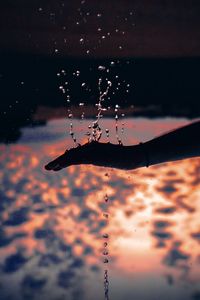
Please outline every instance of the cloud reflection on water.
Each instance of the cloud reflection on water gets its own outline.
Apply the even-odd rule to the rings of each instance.
[[[159,165],[129,172],[86,166],[73,166],[58,173],[48,173],[43,168],[44,163],[64,150],[68,141],[42,141],[38,144],[21,142],[15,145],[1,145],[0,168],[1,189],[0,196],[1,227],[0,232],[0,285],[2,299],[82,299],[103,299],[102,254],[102,234],[109,233],[111,298],[118,300],[127,297],[142,299],[153,299],[157,292],[165,300],[165,293],[173,299],[196,299],[199,290],[200,266],[199,244],[200,236],[200,223],[199,219],[200,207],[200,159],[196,158]],[[156,130],[160,125],[160,131],[185,124],[186,120],[170,122],[166,120],[151,121],[146,119],[135,121],[135,127],[144,132],[148,124],[149,136],[160,133]],[[109,197],[109,222],[106,221],[102,214],[106,209],[104,199],[106,193]],[[131,143],[132,120],[127,120],[127,143]],[[156,283],[159,279],[160,285],[153,288],[152,275]],[[143,139],[147,139],[147,133],[143,132]],[[189,292],[184,293],[186,285]],[[174,290],[168,290],[172,285]],[[12,282],[12,289],[8,288]],[[145,286],[146,293],[142,293]]]

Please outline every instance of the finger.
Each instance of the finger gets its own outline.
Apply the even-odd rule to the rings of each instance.
[[[54,171],[58,171],[62,169],[63,169],[63,168],[59,166],[60,167],[56,167],[52,170]]]
[[[51,162],[46,165],[45,164],[45,169],[48,170],[54,170],[56,168],[60,167],[60,165],[58,159],[55,160]]]

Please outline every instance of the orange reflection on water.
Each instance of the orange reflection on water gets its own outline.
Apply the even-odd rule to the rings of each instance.
[[[34,147],[23,145],[1,146],[0,169],[2,203],[1,207],[2,233],[2,238],[0,250],[1,264],[6,264],[6,258],[20,251],[27,259],[32,260],[32,268],[36,270],[40,267],[39,262],[40,257],[54,254],[58,269],[63,266],[67,267],[68,262],[80,258],[85,262],[83,266],[101,268],[103,234],[108,233],[109,252],[110,260],[109,266],[114,274],[122,273],[126,276],[132,276],[131,274],[145,275],[155,273],[160,276],[171,276],[179,280],[188,280],[193,283],[197,283],[200,276],[200,252],[200,158],[196,158],[164,164],[132,171],[124,171],[107,169],[90,166],[73,166],[66,170],[56,173],[48,173],[43,168],[44,163],[61,152],[65,145],[63,141],[50,144],[40,143],[37,153]],[[109,213],[108,222],[102,215],[105,210]],[[107,193],[109,200],[106,207],[104,197]],[[25,275],[27,270],[24,265],[22,269]]]

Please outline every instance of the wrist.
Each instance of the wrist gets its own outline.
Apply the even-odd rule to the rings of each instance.
[[[124,146],[124,160],[123,160],[126,165],[126,169],[135,169],[139,168],[144,167],[147,165],[146,155],[141,144],[137,144],[139,145],[129,146]]]
[[[148,148],[146,143],[144,143],[140,142],[139,144],[140,148],[140,152],[141,151],[143,156],[143,160],[144,166],[149,167],[150,165],[149,149]]]

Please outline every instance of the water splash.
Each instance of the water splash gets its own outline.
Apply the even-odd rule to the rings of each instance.
[[[108,241],[109,235],[106,233],[105,232],[102,236],[104,240],[103,244],[103,248],[102,255],[104,256],[103,261],[104,264],[108,264],[109,262],[108,256],[109,254],[108,246]],[[104,288],[104,298],[105,300],[109,300],[109,282],[108,273],[108,269],[104,269],[104,282],[103,280]],[[108,212],[103,212],[103,216],[108,222],[109,214]],[[108,205],[108,201],[109,199],[107,193],[104,197],[104,200],[106,204],[106,206]]]
[[[102,111],[106,110],[103,106],[102,104],[105,100],[109,92],[111,85],[112,87],[112,82],[108,80],[107,81],[107,86],[105,90],[103,92],[102,87],[102,78],[99,78],[98,84],[99,96],[98,102],[97,105],[96,103],[98,112],[96,118],[96,119],[91,125],[92,130],[91,134],[89,138],[89,142],[95,141],[99,141],[101,138],[102,134],[102,130],[99,124],[100,119],[102,116]],[[98,69],[100,70],[104,70],[107,69],[103,66],[99,66]]]
[[[98,65],[95,69],[98,75],[97,80],[97,87],[95,83],[95,90],[97,89],[98,93],[96,106],[97,108],[97,112],[95,120],[91,122],[89,126],[87,131],[82,130],[80,131],[84,131],[84,135],[88,137],[88,142],[96,141],[99,142],[103,134],[105,135],[107,142],[110,142],[110,130],[107,128],[102,128],[100,120],[103,118],[104,111],[108,111],[112,108],[104,100],[110,100],[112,95],[115,95],[116,98],[119,91],[129,91],[130,86],[131,85],[117,75],[114,67],[118,67],[120,64],[120,60],[116,61],[110,61],[109,65]],[[62,69],[58,71],[57,76],[59,80],[59,89],[65,97],[67,106],[67,115],[70,120],[70,124],[69,133],[73,141],[75,147],[79,145],[77,142],[73,125],[73,116],[71,104],[71,100],[73,89],[79,85],[80,91],[82,98],[79,103],[79,107],[83,109],[79,116],[80,120],[80,123],[82,123],[86,116],[87,111],[85,107],[85,95],[92,92],[93,86],[88,84],[83,75],[81,69],[77,69],[69,70]],[[120,107],[117,103],[114,108],[115,113],[114,118],[115,135],[117,140],[118,144],[122,144],[122,137],[124,133],[124,123],[121,119],[123,116],[119,112]],[[91,66],[90,68],[92,71],[93,69]],[[83,39],[81,36],[81,41]],[[73,73],[70,75],[71,71]],[[67,77],[69,79],[66,81]]]
[[[123,136],[125,128],[125,124],[123,120],[122,122],[121,133]],[[122,112],[121,117],[124,118],[125,116],[124,112],[123,114]]]
[[[106,270],[108,269],[104,270],[104,292],[105,300],[109,300],[109,281],[108,274],[108,270]]]
[[[68,116],[70,120],[70,135],[73,141],[75,146],[78,146],[77,140],[73,129],[73,115],[71,112]]]
[[[116,138],[118,142],[118,144],[120,144],[121,146],[122,142],[119,136],[118,120],[119,118],[118,113],[119,105],[116,104],[115,107],[115,128]]]
[[[106,134],[106,137],[109,143],[110,139],[109,134],[109,129],[107,129],[105,130]]]

